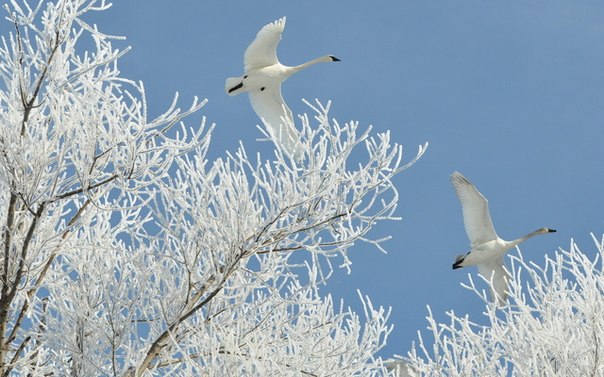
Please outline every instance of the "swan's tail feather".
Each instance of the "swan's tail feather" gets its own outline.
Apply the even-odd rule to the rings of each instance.
[[[226,79],[225,90],[230,96],[233,96],[242,92],[243,84],[241,77],[230,77]]]
[[[462,264],[464,261],[467,254],[465,255],[460,255],[456,256],[455,261],[452,266],[453,269],[463,268]]]

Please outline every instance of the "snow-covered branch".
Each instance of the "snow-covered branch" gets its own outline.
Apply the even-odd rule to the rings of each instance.
[[[418,376],[537,376],[600,376],[604,371],[601,342],[604,337],[604,310],[604,276],[602,272],[602,258],[604,254],[604,238],[599,240],[593,237],[597,252],[586,254],[572,241],[569,250],[559,249],[552,258],[546,256],[543,264],[525,261],[520,253],[512,257],[510,272],[514,278],[509,283],[509,304],[500,309],[487,304],[481,326],[468,318],[449,311],[450,323],[438,323],[429,311],[428,328],[434,340],[427,340],[420,334],[419,342],[409,353],[407,360]],[[471,282],[467,287],[483,298],[484,293]]]
[[[425,145],[404,164],[402,147],[391,142],[388,133],[373,135],[353,121],[342,125],[329,117],[329,104],[309,103],[313,116],[301,116],[303,160],[294,162],[278,148],[270,160],[247,157],[244,146],[212,162],[206,157],[213,125],[186,126],[182,119],[201,109],[205,102],[194,99],[190,107],[180,110],[177,95],[162,115],[149,119],[144,85],[120,77],[117,61],[127,51],[114,48],[115,38],[83,20],[88,12],[107,10],[111,5],[101,0],[71,0],[41,1],[34,7],[24,1],[11,0],[5,7],[13,31],[0,42],[0,202],[1,240],[0,257],[0,375],[208,375],[378,375],[386,369],[374,356],[390,332],[387,309],[373,307],[368,297],[360,296],[365,309],[363,316],[319,293],[318,287],[329,280],[333,261],[350,270],[349,247],[363,243],[382,249],[383,238],[372,238],[370,230],[384,220],[396,220],[394,213],[399,197],[391,179],[422,157]],[[355,166],[347,166],[352,151],[363,161]]]

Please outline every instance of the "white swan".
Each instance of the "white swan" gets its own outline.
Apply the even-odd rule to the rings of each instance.
[[[246,50],[244,56],[244,68],[245,74],[241,77],[231,77],[226,80],[225,90],[231,96],[248,91],[251,104],[255,112],[259,116],[275,139],[279,141],[286,151],[297,159],[302,158],[302,148],[291,111],[284,101],[281,92],[281,83],[293,74],[316,63],[339,61],[341,60],[331,55],[327,55],[293,67],[282,65],[277,58],[276,50],[281,38],[285,25],[286,18],[284,17],[263,27],[258,33],[255,39]]]
[[[507,283],[509,276],[504,267],[503,257],[506,252],[524,241],[534,236],[547,233],[556,232],[556,230],[547,228],[541,228],[520,238],[510,241],[503,240],[496,233],[490,216],[487,199],[480,193],[474,185],[458,172],[454,172],[451,176],[451,180],[462,206],[464,223],[467,235],[471,243],[470,251],[464,255],[457,256],[452,266],[455,269],[472,265],[476,265],[480,274],[486,279],[492,281],[493,290],[492,295],[493,301],[497,300],[499,305],[503,305],[507,297]]]

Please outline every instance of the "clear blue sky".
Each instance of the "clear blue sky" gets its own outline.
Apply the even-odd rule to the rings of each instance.
[[[203,114],[216,123],[210,155],[222,156],[243,140],[248,151],[270,157],[272,144],[258,141],[257,118],[245,95],[231,98],[224,93],[224,78],[241,74],[243,52],[262,26],[285,15],[288,23],[278,52],[282,63],[293,65],[327,53],[337,55],[343,62],[316,66],[289,79],[284,86],[284,97],[295,114],[309,111],[300,99],[333,100],[332,115],[342,122],[353,119],[380,131],[391,130],[393,140],[405,145],[407,160],[415,154],[418,145],[429,140],[430,146],[424,157],[395,181],[402,197],[397,212],[404,221],[379,224],[378,234],[392,234],[387,256],[361,243],[351,252],[352,274],[337,273],[327,290],[355,307],[358,303],[356,288],[371,297],[376,305],[391,306],[394,330],[382,355],[406,353],[418,330],[426,328],[426,304],[443,321],[445,310],[454,309],[457,314],[469,313],[478,322],[484,304],[459,284],[477,269],[451,270],[453,256],[468,249],[459,203],[449,182],[450,172],[460,170],[489,198],[494,223],[499,235],[510,240],[542,226],[558,229],[558,233],[533,239],[521,246],[525,256],[541,264],[545,253],[551,254],[560,246],[567,248],[572,237],[587,251],[593,250],[589,233],[603,234],[603,199],[604,81],[604,3],[597,1],[437,1],[433,0],[360,2],[311,1],[297,2],[267,1],[248,2],[116,0],[114,8],[95,19],[104,33],[128,36],[116,45],[134,47],[119,64],[125,77],[144,81],[153,115],[166,108],[174,92],[179,91],[184,108],[195,95],[210,100],[207,106],[187,123],[193,126]]]

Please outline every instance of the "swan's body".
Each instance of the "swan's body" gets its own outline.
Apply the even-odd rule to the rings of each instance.
[[[453,269],[469,266],[476,265],[480,274],[486,279],[492,281],[493,293],[493,300],[497,300],[500,305],[504,304],[507,297],[506,289],[509,276],[504,267],[503,256],[507,251],[534,236],[554,232],[555,230],[547,228],[541,228],[520,238],[510,241],[503,240],[496,233],[490,216],[487,199],[478,191],[474,185],[458,172],[454,172],[451,176],[451,180],[462,206],[465,229],[471,244],[470,250],[467,254],[458,256],[453,265]]]
[[[247,49],[244,55],[244,75],[240,77],[231,77],[226,80],[225,90],[231,96],[248,91],[253,109],[264,123],[268,130],[287,152],[298,159],[301,159],[302,147],[294,123],[292,112],[284,101],[281,92],[281,83],[295,73],[316,63],[338,61],[339,59],[331,55],[327,55],[297,66],[290,67],[280,63],[275,53],[285,26],[285,17],[263,27],[258,33],[255,39]]]

